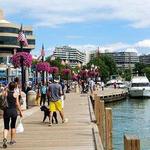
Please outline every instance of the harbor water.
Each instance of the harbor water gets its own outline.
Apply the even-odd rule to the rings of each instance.
[[[150,99],[133,99],[127,98],[126,100],[110,103],[109,103],[105,105],[112,108],[113,120],[113,150],[124,150],[124,144],[123,140],[124,134],[135,135],[139,137],[140,138],[141,150],[150,150]]]

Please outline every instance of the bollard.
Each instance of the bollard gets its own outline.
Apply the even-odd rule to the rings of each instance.
[[[105,108],[105,133],[106,131],[105,135],[106,134],[105,138],[106,144],[105,143],[106,149],[107,150],[112,150],[112,109],[110,108]]]
[[[136,136],[124,135],[124,150],[140,150],[140,139]]]
[[[101,100],[99,102],[99,123],[98,127],[99,129],[99,133],[101,137],[101,140],[104,147],[105,142],[104,141],[104,130],[105,116],[105,111],[104,102],[105,101]]]

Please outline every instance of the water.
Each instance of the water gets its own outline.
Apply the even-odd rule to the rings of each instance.
[[[107,104],[105,105],[112,108],[113,120],[113,150],[124,150],[123,138],[124,134],[135,135],[136,135],[140,138],[141,150],[150,150],[150,99],[125,99],[127,100],[115,102]]]

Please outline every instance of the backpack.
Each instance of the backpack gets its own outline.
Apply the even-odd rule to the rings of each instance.
[[[8,106],[7,97],[5,96],[1,93],[0,96],[0,109],[3,110],[7,108],[8,108]]]

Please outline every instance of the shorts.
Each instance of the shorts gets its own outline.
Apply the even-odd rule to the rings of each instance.
[[[62,102],[63,101],[59,100],[54,102],[52,101],[50,101],[49,110],[52,112],[57,111],[61,111],[62,109]]]

